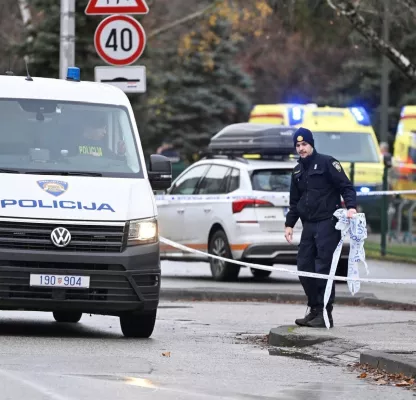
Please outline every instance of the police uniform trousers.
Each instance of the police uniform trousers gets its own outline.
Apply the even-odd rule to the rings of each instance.
[[[329,274],[331,266],[333,254],[341,238],[341,232],[335,228],[337,220],[334,216],[331,218],[315,222],[303,221],[303,229],[299,246],[297,258],[297,263],[298,271],[318,273],[321,274]],[[299,278],[308,299],[308,306],[319,311],[323,311],[324,301],[324,295],[327,282],[327,279],[300,277]],[[333,284],[331,293],[327,308],[328,311],[332,311],[332,306],[335,296],[335,284]]]

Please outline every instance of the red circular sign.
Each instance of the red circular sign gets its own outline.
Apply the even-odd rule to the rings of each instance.
[[[146,42],[146,35],[143,27],[135,18],[124,15],[113,15],[104,19],[98,26],[95,32],[94,39],[95,48],[99,56],[106,62],[110,64],[119,66],[132,64],[141,56],[144,50]]]

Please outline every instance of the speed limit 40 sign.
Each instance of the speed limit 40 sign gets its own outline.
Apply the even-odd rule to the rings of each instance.
[[[146,42],[146,35],[142,26],[135,18],[125,15],[113,15],[104,19],[98,26],[95,33],[94,40],[95,47],[98,54],[103,60],[109,64],[120,66],[132,64],[141,56],[145,48]]]

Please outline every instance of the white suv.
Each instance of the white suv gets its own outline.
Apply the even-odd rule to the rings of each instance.
[[[297,162],[285,149],[280,149],[283,155],[269,155],[269,160],[253,159],[253,157],[267,158],[256,153],[257,147],[250,141],[250,152],[244,151],[244,140],[233,131],[249,130],[253,136],[253,129],[260,137],[268,126],[246,123],[229,125],[211,139],[212,151],[210,155],[190,166],[176,178],[166,195],[156,197],[159,219],[160,235],[176,242],[194,249],[229,258],[265,265],[272,265],[276,263],[295,264],[302,227],[300,220],[294,228],[294,244],[288,244],[284,237],[284,223],[289,204],[289,192],[292,171]],[[209,261],[213,277],[217,280],[236,280],[241,266],[231,263],[224,262],[202,255],[183,251],[161,243],[161,259],[195,261]],[[219,151],[222,145],[216,146],[216,140],[223,134],[233,133],[233,144],[223,143],[227,151]],[[263,278],[269,276],[271,272],[252,268],[253,276]],[[347,244],[343,250],[341,262],[345,270],[349,250]],[[292,134],[294,129],[273,125],[278,134],[284,128]],[[293,143],[290,136],[290,151],[293,152]],[[270,159],[280,157],[281,161]],[[244,156],[237,157],[232,153]],[[238,151],[232,151],[236,146]]]

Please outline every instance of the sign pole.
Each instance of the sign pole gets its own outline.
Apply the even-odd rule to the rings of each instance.
[[[61,0],[60,19],[60,73],[59,75],[60,79],[65,79],[66,77],[68,67],[75,65],[75,0]]]

